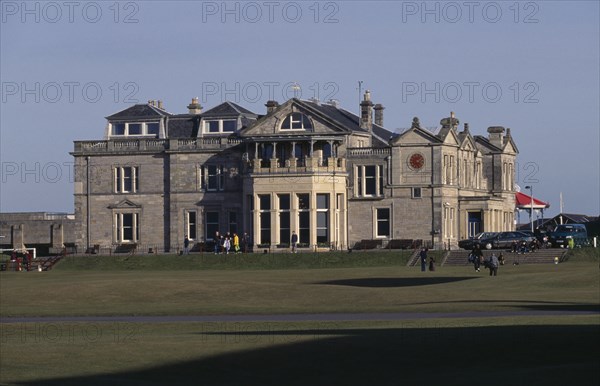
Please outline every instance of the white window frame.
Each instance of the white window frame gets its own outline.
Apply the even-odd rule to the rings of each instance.
[[[237,119],[228,119],[207,119],[202,121],[202,130],[204,134],[211,135],[227,134],[235,132],[238,130],[238,126]],[[234,131],[224,131],[224,122],[234,122],[235,126]],[[208,129],[211,122],[218,122],[218,131],[212,132]]]
[[[120,194],[135,193],[138,191],[139,179],[139,166],[115,166],[113,170],[113,176],[114,180],[113,183],[114,188],[114,192]],[[131,169],[131,190],[125,190],[125,169]]]
[[[311,119],[306,115],[302,113],[298,112],[292,112],[285,117],[282,121],[279,128],[280,131],[301,131],[312,130],[314,126]],[[310,127],[305,127],[303,117],[310,123]],[[293,123],[300,123],[300,128],[293,128]],[[295,120],[293,117],[294,114],[299,114],[300,120]],[[284,127],[284,125],[288,119],[289,118],[290,127]]]
[[[421,199],[422,197],[422,188],[420,187],[412,187],[411,190],[411,198],[416,199]],[[417,193],[418,191],[418,195]]]
[[[114,222],[114,232],[113,236],[116,243],[120,244],[125,243],[137,243],[139,240],[139,213],[135,212],[118,212],[114,214],[113,220]],[[126,215],[132,215],[132,239],[124,239],[124,225],[123,217]]]
[[[316,229],[315,227],[316,235],[316,243],[322,242],[324,241],[318,241],[318,231],[324,229],[326,230],[326,239],[325,243],[331,243],[331,236],[330,238],[331,231],[331,210],[330,212],[331,206],[330,202],[331,196],[329,193],[317,193],[315,197],[316,211],[316,215],[317,217],[315,221]],[[319,214],[323,214],[323,212],[326,216],[326,222],[325,227],[319,227],[318,223],[319,219]],[[325,196],[325,200],[326,208],[319,208],[319,196]]]
[[[355,165],[355,171],[354,175],[355,183],[355,197],[383,197],[384,195],[383,189],[384,185],[383,165]],[[366,171],[366,167],[375,167],[375,175],[371,178],[374,178],[375,182],[375,190],[374,194],[366,194],[367,186],[366,187],[367,180]]]
[[[133,136],[134,137],[154,137],[152,138],[160,137],[160,121],[152,122],[137,122],[115,122],[110,124],[110,137],[115,137],[120,138]],[[140,124],[142,130],[141,134],[129,134],[129,125],[133,125],[136,124]],[[159,124],[159,132],[155,134],[148,133],[148,124]],[[125,124],[124,134],[115,134],[114,132],[116,124]]]
[[[391,236],[391,210],[388,206],[384,208],[375,208],[375,237],[378,238],[390,238]],[[384,221],[387,222],[388,228],[388,234],[382,235],[379,230],[380,228],[380,223],[383,223]],[[387,219],[380,220],[379,215],[380,211],[387,211],[388,217],[387,215]]]
[[[205,164],[198,168],[200,184],[200,189],[206,191],[224,191],[224,178],[223,165],[217,164]],[[216,173],[214,176],[216,177],[217,185],[216,187],[209,187],[209,178],[214,175],[209,174],[209,167],[216,167]]]
[[[198,212],[194,210],[187,210],[185,216],[185,222],[186,220],[185,228],[186,232],[185,233],[191,241],[192,240],[196,240],[198,237]],[[192,213],[195,221],[192,222],[189,218]],[[191,232],[191,225],[193,224],[195,228],[195,232]]]

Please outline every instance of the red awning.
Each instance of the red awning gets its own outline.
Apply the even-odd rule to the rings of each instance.
[[[550,207],[550,204],[535,198],[533,198],[533,205],[532,204],[532,200],[531,196],[525,194],[520,192],[516,192],[515,197],[516,205],[517,209],[529,209],[533,206],[533,209],[544,209]]]

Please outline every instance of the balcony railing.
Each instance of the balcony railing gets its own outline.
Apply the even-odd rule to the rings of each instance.
[[[149,151],[153,152],[167,150],[175,151],[180,150],[222,149],[234,146],[242,143],[242,139],[236,138],[212,137],[206,137],[204,138],[176,139],[146,139],[142,138],[134,139],[120,140],[75,141],[74,148],[74,152],[95,153],[123,153],[135,151]]]
[[[366,148],[349,148],[347,149],[347,153],[349,157],[355,156],[359,156],[382,155],[389,155],[390,153],[390,148],[370,148],[372,147]]]

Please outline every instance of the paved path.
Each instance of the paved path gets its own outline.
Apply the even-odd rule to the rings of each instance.
[[[360,321],[395,321],[421,319],[456,318],[518,317],[525,316],[554,316],[577,315],[600,315],[600,311],[543,311],[528,310],[524,311],[500,311],[478,312],[436,313],[333,313],[311,314],[278,314],[256,315],[208,315],[186,316],[90,316],[6,317],[0,318],[0,323],[73,322],[113,322],[146,323],[200,322],[302,322],[317,321],[321,322]]]

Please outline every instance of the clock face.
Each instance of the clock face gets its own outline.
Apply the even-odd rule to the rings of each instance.
[[[422,169],[425,163],[425,160],[422,154],[418,153],[413,153],[409,158],[409,166],[414,170],[418,170]]]

